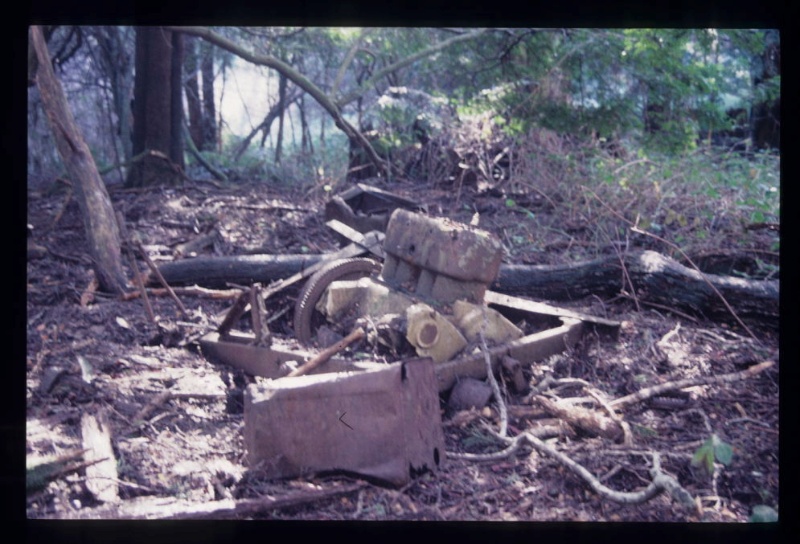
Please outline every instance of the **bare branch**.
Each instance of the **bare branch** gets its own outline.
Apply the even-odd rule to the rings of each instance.
[[[468,33],[457,35],[427,48],[394,63],[378,71],[374,76],[352,91],[340,99],[336,101],[336,105],[340,108],[349,103],[355,100],[375,85],[375,83],[388,74],[398,69],[413,63],[425,57],[442,50],[456,43],[473,39],[478,37],[487,31],[484,29],[479,29]]]
[[[253,64],[266,66],[275,70],[282,74],[311,96],[332,116],[337,127],[341,129],[351,140],[357,142],[367,153],[371,161],[379,171],[387,172],[387,166],[377,154],[365,137],[342,117],[340,107],[336,104],[319,88],[304,76],[295,70],[288,64],[272,56],[253,53],[227,38],[205,27],[164,27],[170,30],[200,37],[210,43],[228,51]]]

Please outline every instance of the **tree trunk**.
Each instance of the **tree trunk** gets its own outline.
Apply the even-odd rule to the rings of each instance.
[[[313,143],[305,109],[305,102],[302,96],[301,96],[298,103],[301,123],[301,149],[303,153],[309,153],[313,156],[314,150]]]
[[[113,100],[114,113],[117,117],[117,125],[116,129],[120,142],[125,163],[133,157],[132,142],[132,112],[130,106],[131,99],[133,95],[133,65],[131,56],[124,42],[125,35],[120,27],[112,26],[99,27],[95,36],[101,46],[101,56],[104,69],[108,73]]]
[[[753,105],[751,119],[752,141],[755,149],[780,148],[780,96],[773,100],[767,100]],[[777,30],[767,30],[764,37],[765,43],[765,49],[763,53],[754,59],[752,69],[754,89],[764,85],[774,78],[780,76],[780,37]]]
[[[259,132],[263,132],[262,147],[266,138],[270,131],[272,123],[278,118],[280,111],[280,103],[278,102],[272,106],[262,122],[246,136],[234,154],[234,160],[238,161],[250,145],[251,141]],[[295,87],[288,100],[288,105],[296,102],[303,96]]]
[[[202,108],[200,96],[200,89],[198,63],[198,40],[195,36],[186,35],[185,44],[185,67],[186,77],[185,81],[187,106],[189,118],[188,123],[190,135],[195,146],[199,150],[204,148],[203,133]]]
[[[278,132],[275,150],[275,163],[280,165],[284,130],[284,124],[286,109],[286,78],[283,74],[279,74],[279,100],[278,104],[279,110],[279,117]]]
[[[115,215],[105,186],[98,172],[93,158],[76,124],[61,86],[54,74],[49,54],[40,27],[32,26],[30,30],[31,45],[35,52],[38,64],[36,78],[42,101],[59,153],[73,181],[77,201],[82,213],[89,249],[98,283],[103,290],[114,293],[123,293],[126,281],[121,262],[120,237]]]
[[[200,257],[165,263],[159,266],[159,270],[166,282],[172,285],[196,284],[208,287],[223,287],[228,284],[247,285],[258,282],[267,284],[274,280],[286,278],[322,260],[327,255],[288,254],[290,255],[248,255],[225,257]],[[150,283],[155,283],[151,277]]]
[[[180,124],[173,131],[173,107],[182,109],[182,102],[173,103],[180,93],[172,93],[173,72],[172,67],[174,57],[172,32],[161,27],[137,27],[136,32],[136,74],[134,88],[134,132],[133,151],[136,156],[149,152],[132,164],[126,183],[127,187],[143,187],[158,184],[177,185],[181,180],[181,172],[177,167],[183,163],[182,145],[172,141],[182,133]]]
[[[170,84],[170,118],[170,151],[169,155],[174,164],[185,171],[185,165],[183,137],[183,87],[182,83],[183,75],[184,38],[182,33],[172,33],[172,50]]]
[[[203,138],[205,146],[201,150],[216,150],[218,142],[217,139],[216,112],[215,108],[213,48],[207,43],[201,43],[200,49],[202,54],[201,61],[203,100],[203,128],[204,134]]]

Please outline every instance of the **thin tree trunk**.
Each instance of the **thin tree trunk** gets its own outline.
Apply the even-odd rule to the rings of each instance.
[[[216,113],[214,95],[214,77],[213,50],[208,44],[202,43],[201,48],[202,55],[201,61],[203,99],[204,145],[203,150],[217,149]]]
[[[200,89],[198,63],[198,39],[194,36],[186,35],[185,48],[185,82],[189,132],[193,142],[198,150],[204,148],[202,120],[202,107],[200,99]]]
[[[246,136],[234,154],[234,160],[237,162],[247,149],[255,136],[261,131],[263,131],[263,136],[261,146],[263,147],[264,141],[269,133],[272,123],[278,118],[280,109],[280,103],[275,103],[265,117],[263,121]],[[294,89],[288,101],[288,104],[295,103],[302,95]]]
[[[305,108],[305,102],[302,95],[298,103],[299,107],[301,126],[301,131],[302,135],[301,142],[301,149],[303,153],[309,153],[313,155],[314,151],[313,142],[311,135],[310,128],[307,120]]]
[[[127,162],[133,157],[132,142],[132,114],[130,103],[133,91],[133,72],[132,59],[124,43],[124,35],[122,29],[115,26],[100,27],[95,35],[101,47],[102,62],[109,76],[113,101],[113,106],[117,119],[116,133],[119,138],[123,153],[123,158],[120,162]]]
[[[281,160],[281,156],[284,128],[284,121],[286,109],[286,87],[287,79],[283,74],[279,74],[279,120],[277,140],[275,150],[275,163],[279,164]]]
[[[32,26],[30,30],[31,45],[35,51],[38,64],[36,78],[42,101],[59,153],[73,181],[76,198],[82,213],[87,239],[96,277],[101,288],[112,293],[123,293],[126,282],[122,267],[120,238],[116,217],[104,184],[98,172],[93,158],[75,122],[62,88],[53,71],[49,53],[40,27]]]
[[[184,38],[182,33],[172,33],[172,49],[170,90],[171,96],[170,107],[170,127],[171,131],[170,138],[170,151],[169,155],[172,162],[185,171],[183,136],[183,109],[182,104],[183,88],[182,84],[183,76]]]

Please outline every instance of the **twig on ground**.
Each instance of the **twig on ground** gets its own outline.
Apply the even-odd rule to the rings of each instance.
[[[139,240],[136,239],[135,246],[139,251],[148,266],[168,293],[171,298],[175,301],[183,316],[186,317],[188,313],[185,307],[174,291],[166,281],[156,265],[153,263],[142,244]]]
[[[643,389],[639,391],[614,400],[609,403],[611,407],[617,409],[646,400],[650,398],[666,392],[699,385],[707,385],[740,380],[751,377],[774,365],[773,361],[766,361],[751,367],[743,371],[715,376],[706,376],[674,381]]]
[[[188,287],[172,287],[171,289],[175,294],[179,294],[185,296],[194,296],[206,298],[224,300],[236,298],[243,292],[238,289],[217,290],[204,288],[196,285]],[[152,288],[147,290],[149,296],[171,296],[167,289],[159,288]],[[141,296],[141,292],[137,290],[126,293],[122,296],[122,300],[128,301]]]
[[[503,437],[507,437],[508,420],[506,406],[504,401],[498,384],[494,376],[492,368],[491,359],[485,338],[485,331],[488,325],[488,318],[485,310],[485,306],[482,306],[483,322],[479,334],[481,343],[481,347],[484,354],[487,370],[487,378],[491,387],[499,409],[500,419],[500,429],[499,434]]]
[[[135,260],[131,246],[132,242],[128,233],[124,217],[120,211],[117,211],[116,214],[120,235],[122,239],[122,244],[125,248],[136,283],[141,293],[149,322],[155,325],[155,318],[152,307],[144,287],[144,282]]]
[[[68,205],[72,198],[73,190],[71,186],[70,186],[67,192],[66,196],[62,205],[50,225],[47,229],[49,231],[55,228],[58,223],[63,215]]]
[[[690,315],[673,308],[663,305],[649,301],[638,301],[643,305],[658,309],[664,310],[668,312],[673,313],[685,319],[694,323],[698,323],[698,319]],[[620,296],[624,298],[633,298],[630,294],[626,293],[620,293]]]
[[[652,481],[645,489],[635,492],[622,492],[611,489],[606,486],[586,468],[569,457],[553,448],[529,432],[525,432],[513,438],[506,438],[493,433],[498,438],[509,445],[502,451],[490,454],[458,454],[453,458],[478,461],[492,461],[504,458],[518,450],[522,442],[526,442],[539,452],[547,455],[555,459],[573,472],[586,482],[593,491],[605,498],[624,504],[637,504],[645,502],[666,491],[683,506],[689,508],[695,508],[695,502],[691,494],[682,487],[675,478],[664,473],[661,469],[659,453],[655,452],[651,453],[653,460],[653,467],[651,471]],[[453,455],[448,453],[449,457]]]
[[[597,391],[592,388],[586,388],[586,392],[596,400],[605,410],[611,419],[617,423],[618,423],[623,433],[623,444],[629,446],[633,444],[632,436],[629,424],[617,415],[613,408],[611,408],[607,401]]]

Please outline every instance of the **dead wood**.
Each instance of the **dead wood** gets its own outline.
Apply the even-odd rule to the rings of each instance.
[[[224,257],[202,257],[187,259],[161,264],[159,270],[166,281],[171,285],[179,285],[194,284],[214,288],[224,287],[230,284],[247,285],[254,283],[268,284],[273,281],[288,277],[313,265],[328,257],[327,255],[314,254],[310,255],[300,254],[288,254],[286,255],[247,255]],[[156,278],[150,277],[148,283],[153,284]]]
[[[96,416],[91,414],[84,414],[81,421],[81,432],[85,453],[84,457],[87,463],[93,463],[86,467],[86,487],[96,499],[105,502],[117,502],[119,498],[117,480],[116,460],[113,452],[108,422],[103,412]]]
[[[608,417],[603,416],[593,411],[577,406],[567,406],[561,403],[554,401],[542,396],[537,396],[534,400],[540,404],[547,412],[564,420],[570,424],[583,430],[595,436],[600,436],[616,442],[623,438],[624,432],[620,422],[614,420]]]
[[[70,462],[79,459],[85,452],[81,450],[60,456],[54,460],[45,462],[26,469],[26,492],[31,493],[35,493],[45,488],[49,482],[61,477],[61,476],[81,470],[98,463],[106,461],[104,458],[77,463]],[[29,496],[29,500],[34,497]]]
[[[613,297],[620,294],[628,282],[623,282],[623,264],[639,301],[664,308],[729,322],[733,321],[730,311],[715,289],[739,317],[776,329],[779,323],[779,282],[755,280],[699,273],[668,257],[652,251],[643,251],[624,255],[622,262],[615,256],[565,265],[531,265],[505,264],[501,266],[499,276],[491,288],[502,293],[522,295],[536,299],[557,300],[572,300],[592,295]],[[162,264],[159,270],[170,285],[195,284],[211,287],[219,287],[229,283],[237,284],[268,283],[289,276],[331,257],[331,255],[255,255],[190,259]]]
[[[200,504],[171,497],[142,497],[123,502],[119,504],[81,510],[73,517],[83,519],[163,519],[178,520],[201,519],[238,519],[247,518],[279,509],[307,505],[364,489],[368,484],[360,482],[355,484],[339,486],[334,488],[315,492],[295,492],[282,497],[266,496],[254,499],[245,499],[237,501],[231,499],[215,501]]]
[[[240,296],[242,291],[238,289],[228,289],[222,290],[208,289],[197,286],[179,287],[171,288],[171,291],[182,296],[195,296],[204,298],[224,300],[232,299]],[[168,290],[163,288],[147,289],[147,294],[151,296],[172,296]],[[121,300],[127,301],[132,300],[141,296],[141,291],[131,291],[121,296]]]
[[[622,408],[627,406],[667,392],[695,386],[737,381],[751,377],[775,365],[772,361],[766,361],[753,366],[743,371],[714,376],[706,376],[674,381],[643,389],[637,392],[617,399],[608,403],[612,408],[617,409]]]
[[[156,266],[150,258],[142,243],[138,240],[136,240],[135,245],[151,271],[156,277],[160,283],[167,291],[169,295],[176,303],[180,310],[182,315],[186,317],[188,313],[184,305],[163,277]],[[144,293],[143,284],[141,287]]]
[[[144,280],[135,261],[129,234],[128,233],[124,217],[121,211],[117,211],[116,216],[121,240],[133,274],[137,285],[141,294],[150,323],[155,323],[155,316],[144,286]]]
[[[178,245],[175,249],[176,256],[186,256],[199,251],[204,248],[213,245],[220,237],[219,232],[215,229],[209,233],[191,240],[185,243]]]
[[[509,456],[517,451],[526,442],[539,452],[555,459],[578,476],[596,493],[606,499],[625,504],[638,504],[648,501],[666,491],[680,504],[685,508],[693,508],[695,504],[693,497],[674,477],[664,473],[661,469],[659,452],[652,452],[653,466],[650,471],[652,479],[651,483],[644,489],[632,492],[622,492],[614,490],[606,486],[585,467],[549,445],[536,436],[533,432],[526,431],[512,438],[503,437],[487,428],[495,437],[506,444],[506,448],[496,453],[482,454],[453,454],[448,452],[448,457],[467,460],[480,461],[495,461]]]
[[[726,305],[725,300],[740,318],[752,320],[766,326],[777,328],[779,321],[779,282],[754,280],[701,273],[686,267],[670,258],[653,251],[642,251],[624,255],[622,261],[616,256],[566,265],[502,265],[498,279],[492,288],[498,291],[551,300],[567,300],[581,298],[589,295],[616,296],[627,286],[623,279],[623,266],[639,300],[660,305],[713,319],[732,321],[732,316]],[[724,299],[718,297],[715,288]]]
[[[68,103],[63,89],[55,74],[41,26],[31,26],[29,32],[29,50],[34,50],[38,68],[35,76],[43,107],[59,154],[72,180],[76,199],[81,210],[88,247],[96,277],[104,290],[117,294],[124,292],[125,278],[122,267],[119,232],[111,202],[105,185],[99,174],[91,152],[80,131]]]

